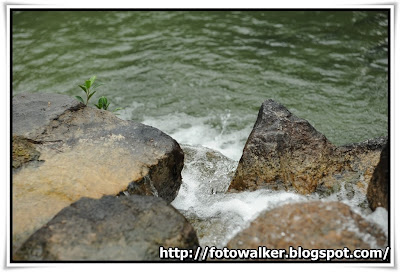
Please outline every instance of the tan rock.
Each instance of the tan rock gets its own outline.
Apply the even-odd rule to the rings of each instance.
[[[384,233],[375,225],[365,220],[357,214],[351,211],[350,207],[340,202],[326,202],[317,201],[313,202],[288,204],[263,213],[252,222],[249,227],[239,233],[227,243],[227,247],[232,249],[257,248],[261,245],[271,249],[284,249],[289,250],[290,245],[297,249],[300,246],[306,249],[343,249],[345,246],[351,250],[358,249],[381,248],[385,247],[387,243]]]
[[[13,97],[13,135],[28,139],[39,154],[40,165],[23,164],[13,173],[12,188],[12,198],[13,248],[15,249],[36,230],[48,221],[63,208],[83,197],[100,198],[105,195],[134,194],[134,193],[159,196],[170,202],[175,198],[180,187],[183,162],[183,153],[178,144],[169,136],[154,128],[130,121],[121,120],[110,112],[87,107],[66,96],[51,94],[24,94]]]

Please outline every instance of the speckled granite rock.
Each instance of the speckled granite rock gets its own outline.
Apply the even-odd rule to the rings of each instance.
[[[288,204],[262,213],[251,223],[249,227],[239,233],[229,241],[227,247],[232,249],[257,248],[261,245],[271,249],[287,249],[291,246],[297,249],[300,246],[307,249],[343,249],[345,246],[351,250],[357,249],[384,248],[387,243],[385,235],[379,227],[365,220],[357,214],[351,211],[350,207],[340,202],[326,202],[317,201],[313,202]]]
[[[386,137],[370,140],[360,143],[337,147],[328,141],[326,137],[315,129],[309,122],[294,115],[282,105],[270,99],[265,101],[260,108],[257,120],[245,146],[235,174],[229,187],[228,192],[235,192],[248,190],[252,191],[261,188],[291,190],[304,194],[312,193],[317,190],[329,193],[335,190],[340,179],[358,179],[351,182],[357,183],[361,190],[366,190],[373,171],[379,160],[380,153],[387,139]]]

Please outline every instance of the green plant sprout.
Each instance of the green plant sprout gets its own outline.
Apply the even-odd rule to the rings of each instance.
[[[103,96],[99,98],[98,102],[99,103],[94,105],[99,109],[102,109],[107,110],[109,105],[110,105],[110,101],[109,103],[108,100],[105,96]]]
[[[86,96],[86,103],[81,96],[75,96],[76,99],[83,103],[87,106],[90,99],[96,92],[94,89],[104,84],[98,84],[96,85],[94,84],[96,77],[95,75],[88,80],[86,80],[84,85],[77,85],[85,92]]]
[[[98,102],[99,103],[94,105],[99,109],[108,110],[108,108],[110,104],[111,103],[107,101],[109,100],[104,96],[103,96],[99,98]],[[117,108],[112,111],[113,112],[115,112],[122,109],[123,108]]]

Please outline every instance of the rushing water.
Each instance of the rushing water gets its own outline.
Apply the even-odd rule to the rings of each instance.
[[[132,11],[107,12],[92,11],[19,11],[12,14],[12,93],[29,92],[63,93],[72,96],[82,94],[78,86],[94,74],[104,84],[94,97],[93,103],[103,94],[111,100],[111,108],[122,107],[121,118],[139,121],[161,129],[186,146],[185,151],[190,159],[183,173],[184,185],[173,204],[188,216],[213,220],[213,229],[232,230],[242,227],[261,210],[292,201],[307,201],[315,196],[300,196],[295,194],[264,191],[238,194],[234,197],[217,194],[225,187],[240,157],[245,142],[256,119],[259,107],[265,99],[271,98],[283,104],[296,115],[306,119],[337,146],[388,134],[388,17],[386,13],[375,11]],[[211,163],[203,146],[219,151],[229,158]],[[203,244],[222,244],[227,238],[221,234],[204,235]],[[209,174],[199,173],[208,167],[217,167],[220,172]],[[215,179],[214,187],[200,186]],[[374,218],[385,218],[384,212],[379,212]],[[202,207],[208,203],[213,203],[208,210]]]

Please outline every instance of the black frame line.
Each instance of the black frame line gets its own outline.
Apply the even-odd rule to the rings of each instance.
[[[388,166],[389,176],[388,201],[388,246],[391,247],[391,191],[392,187],[391,166],[391,84],[391,49],[391,31],[392,27],[391,22],[391,8],[304,8],[286,8],[225,8],[193,8],[165,8],[161,9],[155,8],[140,8],[136,9],[128,8],[36,8],[18,8],[14,7],[10,9],[10,57],[10,135],[10,161],[12,162],[12,131],[13,125],[12,118],[13,106],[12,108],[13,84],[13,12],[18,11],[112,11],[135,11],[139,12],[144,11],[164,11],[168,12],[173,11],[186,11],[184,12],[207,11],[219,12],[228,11],[322,11],[386,11],[388,15],[388,42],[387,46],[388,58],[388,137],[389,162]],[[109,260],[105,261],[99,260],[88,261],[84,260],[62,261],[16,261],[12,259],[13,246],[12,235],[13,226],[12,221],[13,202],[12,199],[13,188],[12,164],[10,163],[10,240],[9,251],[10,249],[10,263],[17,264],[54,263],[58,264],[69,263],[255,263],[255,261],[245,260],[229,260],[228,262],[219,260],[205,261],[187,261],[181,262],[174,260],[167,261],[167,260],[154,261],[140,260],[125,261]],[[295,260],[285,261],[276,260],[268,261],[257,261],[257,263],[280,263],[285,264],[289,263],[328,264],[384,264],[392,262],[390,252],[387,261],[359,261],[354,259],[354,261],[343,261],[339,260],[329,261],[299,261]],[[394,250],[394,247],[389,250]]]

